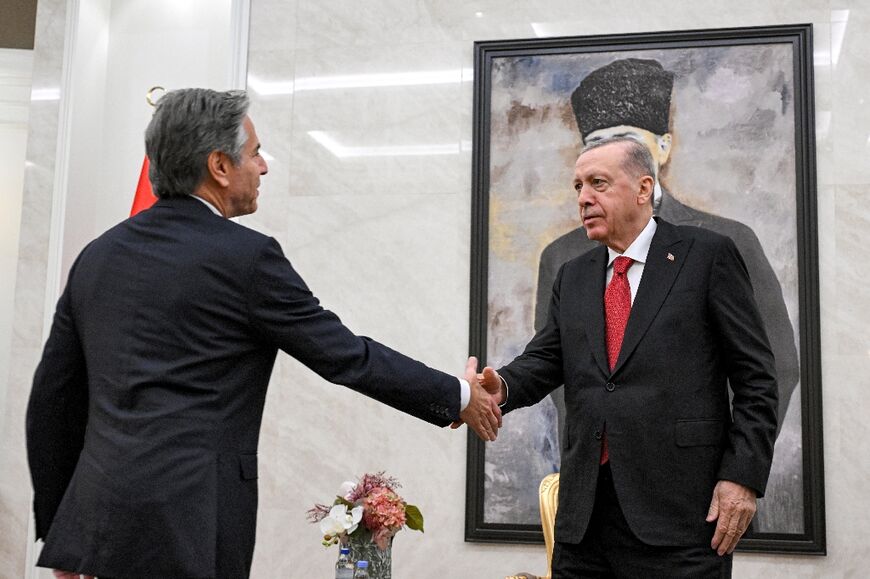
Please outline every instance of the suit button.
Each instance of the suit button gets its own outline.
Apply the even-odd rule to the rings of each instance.
[[[594,436],[595,439],[597,440],[601,440],[602,438],[602,433],[599,431],[595,431]]]
[[[608,382],[605,387],[608,392],[612,392],[615,390],[616,386],[614,383],[610,382]]]

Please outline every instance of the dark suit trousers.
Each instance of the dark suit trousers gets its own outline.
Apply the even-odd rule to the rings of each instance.
[[[620,507],[614,487],[609,465],[603,465],[600,469],[597,485],[595,502],[590,522],[582,541],[578,544],[555,542],[553,558],[553,579],[673,579],[677,578],[694,579],[727,579],[731,577],[732,555],[721,557],[709,546],[695,547],[664,547],[648,545],[638,540],[629,527]]]

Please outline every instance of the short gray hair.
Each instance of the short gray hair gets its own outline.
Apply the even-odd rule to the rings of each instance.
[[[639,178],[647,175],[651,177],[655,180],[656,176],[656,166],[651,153],[646,145],[630,137],[622,136],[610,137],[595,141],[585,146],[580,154],[581,156],[588,151],[604,146],[617,143],[624,143],[623,149],[624,153],[622,165],[622,169],[634,177]]]
[[[159,99],[154,115],[145,132],[145,145],[150,164],[149,176],[155,195],[160,198],[174,197],[192,194],[205,178],[209,153],[216,150],[227,154],[235,165],[240,162],[242,149],[248,137],[243,125],[249,106],[249,100],[245,92],[236,90],[220,92],[208,89],[195,88],[170,91]]]

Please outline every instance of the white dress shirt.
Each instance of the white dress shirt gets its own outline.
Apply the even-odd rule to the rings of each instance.
[[[653,237],[657,228],[657,224],[653,218],[650,218],[649,222],[637,237],[621,255],[609,247],[608,248],[607,284],[609,284],[613,276],[613,262],[617,257],[622,256],[631,258],[634,262],[627,271],[627,278],[629,283],[631,295],[631,303],[633,304],[642,275],[647,257]]]

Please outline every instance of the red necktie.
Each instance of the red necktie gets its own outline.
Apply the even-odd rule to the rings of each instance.
[[[605,308],[606,336],[606,343],[609,366],[612,372],[616,364],[623,340],[625,329],[631,311],[631,293],[626,272],[633,262],[631,258],[621,256],[616,258],[613,264],[613,275],[604,295]],[[605,430],[601,449],[600,464],[605,464],[609,459],[607,440]]]

